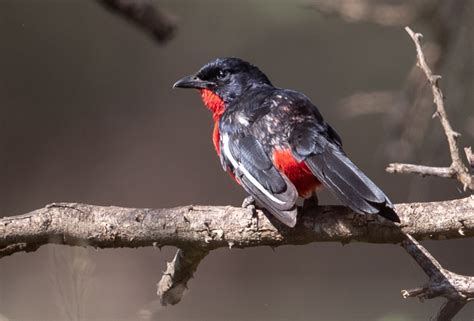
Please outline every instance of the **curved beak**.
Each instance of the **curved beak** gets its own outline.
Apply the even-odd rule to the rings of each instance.
[[[188,88],[201,89],[205,89],[209,88],[214,85],[215,85],[213,82],[202,80],[195,75],[191,75],[183,78],[174,83],[173,88]]]

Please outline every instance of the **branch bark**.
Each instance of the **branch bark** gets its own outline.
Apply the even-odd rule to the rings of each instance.
[[[66,203],[51,204],[45,207],[23,215],[0,218],[0,258],[20,252],[36,251],[41,246],[52,243],[74,246],[89,246],[97,248],[115,248],[126,247],[133,248],[147,246],[161,247],[166,245],[175,246],[179,249],[173,261],[169,263],[167,269],[158,285],[158,294],[163,305],[174,305],[180,301],[192,276],[200,262],[211,250],[222,247],[235,247],[242,248],[260,246],[300,245],[313,242],[332,241],[346,243],[353,241],[380,243],[400,243],[405,237],[404,233],[409,233],[420,239],[430,239],[439,240],[474,236],[474,195],[463,199],[440,202],[397,204],[396,210],[402,222],[400,226],[377,215],[360,215],[343,206],[322,206],[301,211],[297,226],[292,229],[282,225],[271,216],[267,216],[260,210],[255,211],[245,208],[214,206],[187,206],[165,209],[143,209],[95,206],[86,204]]]
[[[100,248],[109,248],[153,246],[175,246],[182,249],[197,248],[203,250],[210,250],[222,247],[237,247],[272,246],[306,244],[313,242],[331,241],[347,243],[353,241],[377,243],[400,243],[404,238],[402,231],[410,234],[419,239],[448,239],[474,236],[474,195],[462,199],[439,202],[396,204],[396,210],[402,221],[401,227],[376,215],[359,215],[342,206],[321,206],[316,209],[310,209],[301,213],[296,227],[292,229],[283,226],[259,210],[255,212],[249,209],[232,207],[210,206],[187,206],[165,209],[143,209],[95,206],[86,204],[68,203],[52,204],[24,215],[13,216],[0,219],[0,258],[22,251],[28,252],[33,251],[46,244],[53,243],[75,246],[90,246]]]

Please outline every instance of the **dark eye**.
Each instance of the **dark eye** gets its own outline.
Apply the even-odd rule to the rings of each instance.
[[[229,74],[229,71],[225,70],[219,70],[217,74],[217,78],[220,80],[224,80],[228,78]]]

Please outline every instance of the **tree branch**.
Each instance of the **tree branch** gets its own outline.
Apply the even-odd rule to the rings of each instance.
[[[417,174],[423,177],[428,176],[433,176],[445,178],[456,178],[456,173],[454,169],[450,167],[436,167],[420,165],[409,164],[399,163],[390,163],[386,169],[387,172],[392,173],[397,173],[406,174],[410,173],[413,174]]]
[[[443,268],[439,262],[420,244],[409,234],[405,232],[406,238],[402,244],[406,251],[413,257],[428,276],[430,281],[421,288],[401,291],[404,298],[413,297],[425,298],[429,299],[440,296],[446,297],[448,301],[441,308],[433,320],[440,321],[450,321],[464,307],[467,302],[474,300],[474,277],[459,275]],[[433,116],[438,116],[442,125],[447,138],[452,162],[449,167],[434,167],[406,164],[390,164],[386,170],[392,173],[415,173],[423,176],[428,175],[449,178],[455,178],[463,184],[464,188],[474,190],[473,186],[474,180],[469,171],[461,160],[461,156],[457,143],[457,139],[461,134],[454,132],[448,120],[444,105],[443,96],[438,83],[441,76],[433,75],[427,64],[419,42],[422,35],[414,32],[408,27],[404,28],[413,40],[415,44],[417,53],[417,66],[423,70],[431,86],[435,104],[437,109]],[[466,157],[472,166],[472,153],[470,148],[465,148]]]
[[[165,209],[141,209],[97,206],[73,203],[61,203],[50,205],[23,215],[0,218],[0,258],[14,253],[34,251],[46,244],[53,243],[77,246],[90,246],[100,248],[108,248],[154,246],[175,246],[182,249],[193,249],[210,250],[222,247],[232,247],[277,246],[291,244],[307,244],[312,242],[333,241],[345,243],[355,241],[377,243],[400,243],[404,238],[398,226],[376,215],[359,215],[342,206],[323,206],[301,213],[296,228],[288,228],[269,218],[259,209],[255,214],[249,209],[232,207],[210,206],[188,206]],[[402,221],[401,230],[419,239],[448,239],[474,236],[474,196],[462,199],[440,202],[397,204],[396,210]]]
[[[161,11],[148,0],[97,0],[98,3],[110,11],[119,15],[125,18],[136,26],[150,35],[159,43],[164,43],[172,38],[176,29],[176,23],[174,18]]]
[[[474,191],[474,179],[461,159],[461,154],[457,142],[460,134],[453,130],[448,119],[444,104],[444,96],[439,86],[439,82],[441,76],[433,74],[427,63],[420,44],[421,34],[415,33],[407,26],[405,29],[415,43],[417,54],[417,65],[425,74],[431,86],[433,96],[436,109],[434,116],[438,117],[443,127],[448,143],[452,162],[449,167],[433,167],[405,164],[394,163],[389,165],[386,170],[391,173],[413,173],[425,176],[427,175],[443,177],[454,178],[463,184],[464,189],[469,189]]]
[[[405,298],[412,297],[418,297],[422,299],[429,299],[441,296],[445,297],[449,300],[443,305],[435,318],[438,321],[450,321],[464,306],[468,302],[474,299],[474,277],[456,274],[445,269],[441,265],[429,252],[410,235],[406,235],[406,239],[401,243],[405,249],[417,262],[424,271],[429,277],[429,281],[424,287],[408,290],[403,290],[401,295]]]
[[[312,242],[331,241],[346,243],[353,241],[380,243],[398,243],[404,239],[404,233],[409,233],[420,239],[448,239],[474,236],[474,196],[462,199],[440,202],[400,204],[396,205],[396,210],[402,221],[400,226],[384,219],[377,215],[360,215],[343,206],[321,206],[315,209],[308,209],[301,213],[296,227],[292,229],[282,225],[271,216],[267,217],[261,210],[254,211],[244,208],[214,206],[187,206],[165,209],[141,209],[97,206],[73,203],[50,204],[44,208],[22,215],[0,218],[0,258],[19,252],[28,252],[37,250],[41,246],[52,243],[74,246],[89,246],[97,248],[109,248],[154,246],[159,247],[168,245],[179,247],[178,253],[168,267],[158,285],[158,294],[163,305],[175,304],[180,301],[187,285],[199,263],[211,250],[222,247],[235,247],[242,248],[258,246],[271,246],[307,244]]]

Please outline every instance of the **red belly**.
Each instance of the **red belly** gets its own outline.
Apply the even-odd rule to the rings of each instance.
[[[276,167],[285,174],[288,178],[295,186],[298,192],[300,197],[306,198],[311,196],[312,192],[321,184],[317,179],[311,172],[304,162],[298,162],[293,156],[290,150],[286,149],[287,150],[274,150],[273,155],[273,161]]]

